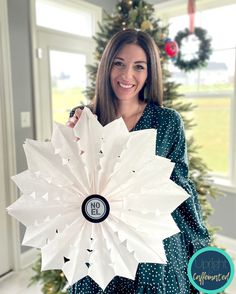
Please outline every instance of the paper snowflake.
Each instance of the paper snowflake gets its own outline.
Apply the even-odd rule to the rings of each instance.
[[[152,129],[130,132],[128,131],[122,118],[118,119],[103,127],[86,107],[74,129],[58,124],[54,125],[51,142],[40,142],[32,140],[26,140],[24,147],[29,169],[17,175],[13,179],[22,192],[22,196],[8,208],[8,212],[25,225],[26,229],[23,244],[41,249],[42,257],[42,270],[55,269],[62,269],[70,285],[88,275],[104,289],[114,276],[121,276],[134,279],[138,263],[145,262],[162,264],[167,262],[163,245],[163,239],[180,232],[170,213],[190,196],[180,187],[169,179],[175,164],[165,158],[155,155],[156,137],[156,131]]]

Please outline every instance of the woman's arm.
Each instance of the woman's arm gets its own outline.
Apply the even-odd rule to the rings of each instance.
[[[187,240],[191,245],[192,249],[190,255],[201,248],[209,245],[210,239],[207,230],[204,225],[201,212],[201,208],[198,200],[198,196],[195,188],[192,182],[188,176],[188,167],[187,150],[184,127],[182,119],[178,113],[176,113],[175,126],[173,141],[171,148],[167,157],[168,158],[175,163],[175,166],[171,176],[172,180],[186,190],[191,197],[181,204],[172,214],[172,215],[180,229],[184,233]]]

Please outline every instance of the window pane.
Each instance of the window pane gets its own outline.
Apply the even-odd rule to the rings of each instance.
[[[236,36],[235,32],[236,22],[236,4],[232,4],[234,5],[230,5],[219,7],[220,8],[211,9],[200,12],[195,13],[195,27],[201,27],[207,30],[208,34],[212,39],[212,46],[214,49],[233,48],[236,46]],[[177,33],[185,29],[185,28],[189,28],[189,15],[183,15],[171,18],[170,18],[169,22],[170,26],[169,34],[170,38],[174,39]],[[223,18],[222,16],[228,16]]]
[[[201,26],[205,29],[207,29],[208,33],[212,38],[212,45],[214,49],[229,48],[236,47],[236,36],[235,32],[236,24],[236,4],[232,5],[224,6],[223,7],[207,10],[201,13]]]
[[[215,173],[227,176],[229,169],[229,152],[230,130],[230,105],[234,89],[233,83],[234,77],[235,50],[232,49],[228,50],[223,50],[216,52],[212,55],[206,68],[200,71],[195,71],[188,73],[183,72],[171,65],[172,80],[182,84],[177,91],[186,95],[185,101],[192,102],[197,108],[190,114],[196,124],[192,131],[196,144],[202,147],[199,151],[199,155],[204,159],[210,169]]]
[[[197,125],[191,131],[195,139],[197,145],[201,146],[199,153],[213,173],[224,176],[229,176],[230,164],[229,160],[230,156],[230,125],[231,103],[234,92],[235,60],[235,53],[236,36],[234,32],[235,22],[236,5],[229,5],[231,6],[222,7],[205,11],[197,14],[197,20],[196,27],[199,24],[208,31],[208,35],[212,37],[212,41],[213,53],[210,58],[206,67],[200,70],[191,71],[186,73],[174,66],[173,62],[170,62],[169,69],[172,75],[171,79],[181,84],[179,88],[179,92],[185,95],[184,101],[191,102],[198,107],[189,115]],[[182,16],[170,19],[170,36],[174,38],[178,31],[182,30],[188,26],[188,16]],[[227,15],[227,20],[222,23],[219,19],[219,15],[223,15]]]
[[[53,1],[47,0],[36,0],[36,22],[38,26],[40,26],[52,29],[69,33],[81,36],[91,37],[93,34],[92,17],[91,13],[74,8],[70,6],[57,3]]]
[[[52,107],[53,121],[55,121],[64,124],[67,122],[70,112],[72,108],[78,105],[86,104],[86,100],[83,91],[85,90],[87,78],[86,77],[86,56],[82,54],[71,53],[67,52],[56,51],[50,50],[50,61],[51,83]]]
[[[184,30],[185,28],[189,28],[189,16],[187,15],[180,15],[182,16],[173,17],[169,19],[169,23],[170,25],[169,30],[169,34],[170,38],[174,39],[176,35],[180,30]],[[200,21],[199,12],[195,13],[195,26],[200,26]]]
[[[190,71],[186,73],[175,67],[173,63],[169,63],[169,69],[172,75],[171,79],[181,84],[179,91],[189,96],[198,95],[198,96],[205,95],[212,95],[221,97],[226,94],[229,95],[233,95],[234,87],[234,78],[235,56],[235,49],[226,49],[224,50],[214,51],[210,58],[206,67],[201,70]]]
[[[215,98],[213,97],[203,97],[189,98],[188,100],[197,106],[194,110],[192,114],[193,119],[196,124],[192,131],[196,144],[201,147],[199,150],[199,154],[200,156],[211,170],[213,173],[218,174],[224,176],[228,176],[229,166],[229,145],[230,131],[229,133],[230,105],[231,97],[225,95],[225,96]]]

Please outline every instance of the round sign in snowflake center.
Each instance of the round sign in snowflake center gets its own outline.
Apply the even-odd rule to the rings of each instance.
[[[88,221],[96,223],[104,221],[108,216],[109,215],[110,207],[108,202],[103,196],[95,194],[88,196],[84,201],[82,205],[82,212],[84,216]]]

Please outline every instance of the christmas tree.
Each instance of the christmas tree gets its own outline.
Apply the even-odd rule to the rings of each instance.
[[[96,42],[95,59],[98,61],[94,64],[88,66],[90,81],[90,85],[87,89],[86,93],[89,99],[93,98],[94,94],[96,75],[99,60],[109,39],[117,32],[124,29],[129,28],[145,31],[152,36],[160,50],[161,61],[163,70],[164,88],[164,106],[176,109],[182,115],[186,131],[191,130],[193,124],[191,120],[187,118],[186,114],[192,111],[193,107],[190,103],[182,102],[181,96],[178,92],[179,85],[169,80],[170,74],[167,68],[167,63],[171,60],[165,50],[166,39],[168,38],[168,26],[161,26],[161,21],[155,17],[153,5],[141,0],[120,0],[116,6],[116,13],[110,15],[105,12],[103,22],[99,26],[100,30],[94,38]],[[190,171],[189,176],[194,183],[198,193],[201,206],[203,219],[213,240],[216,229],[209,226],[207,221],[212,212],[212,208],[207,199],[209,196],[215,198],[218,194],[215,188],[212,187],[211,179],[208,175],[208,170],[202,159],[197,156],[197,148],[194,142],[194,138],[188,137],[188,144],[189,163]],[[40,281],[43,285],[42,291],[46,294],[60,294],[65,293],[66,280],[64,274],[58,270],[53,270],[41,272],[41,260],[39,259],[33,268],[36,274],[32,277],[32,283]]]

